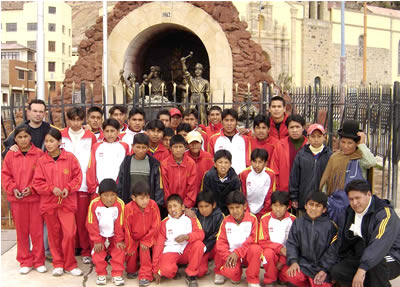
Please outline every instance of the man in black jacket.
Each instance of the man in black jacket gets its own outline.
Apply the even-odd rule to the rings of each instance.
[[[164,193],[160,183],[160,164],[156,159],[151,156],[147,155],[147,153],[149,146],[149,139],[147,135],[143,133],[139,133],[134,136],[133,143],[133,154],[125,157],[125,158],[120,167],[117,186],[118,195],[127,205],[131,200],[131,189],[136,182],[143,181],[147,182],[150,187],[150,198],[156,201],[156,202],[160,208],[164,205]]]
[[[337,281],[343,286],[362,287],[362,286],[373,287],[382,287],[391,286],[389,281],[400,275],[400,223],[396,214],[388,201],[379,198],[371,193],[371,188],[368,182],[364,180],[352,180],[345,188],[350,204],[346,211],[346,217],[345,226],[341,234],[341,242],[339,251],[340,261],[332,268],[331,273],[333,279]]]

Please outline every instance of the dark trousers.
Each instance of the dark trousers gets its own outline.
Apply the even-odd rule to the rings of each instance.
[[[367,271],[366,276],[364,283],[364,287],[387,287],[391,286],[389,280],[393,280],[400,275],[400,264],[395,261],[391,262],[387,262],[384,258],[380,263],[373,268]],[[353,257],[351,258],[347,258],[334,265],[330,272],[333,280],[337,281],[343,286],[351,286],[352,284],[353,278],[360,264],[360,257]]]

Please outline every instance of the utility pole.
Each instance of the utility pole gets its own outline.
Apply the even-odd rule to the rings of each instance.
[[[44,0],[37,0],[37,26],[36,39],[37,43],[36,47],[37,51],[36,55],[37,57],[36,61],[37,65],[37,78],[36,82],[37,86],[37,93],[36,98],[38,99],[45,100],[45,87],[44,70],[45,66],[44,55]]]
[[[367,75],[366,71],[367,67],[367,4],[368,3],[364,2],[364,26],[363,45],[363,85],[366,85],[367,79],[366,80]]]
[[[108,73],[107,56],[108,42],[107,44],[108,36],[108,22],[107,24],[108,17],[107,4],[107,0],[103,0],[103,83],[105,95],[105,101],[104,106],[105,104],[105,109],[104,114],[108,111],[107,105],[108,101]]]

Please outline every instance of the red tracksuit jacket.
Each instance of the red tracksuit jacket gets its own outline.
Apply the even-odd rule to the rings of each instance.
[[[81,186],[82,178],[82,174],[79,163],[75,156],[71,153],[61,149],[60,155],[57,161],[56,161],[46,153],[38,160],[33,180],[33,187],[40,196],[40,209],[42,214],[43,214],[50,210],[62,207],[74,212],[77,210],[77,192]],[[59,187],[62,191],[65,187],[69,193],[66,198],[56,197],[53,193],[54,187]]]
[[[170,155],[170,151],[160,142],[156,149],[149,148],[148,154],[152,156],[156,159],[161,163],[164,160]]]
[[[210,124],[206,127],[205,126],[205,131],[208,135],[209,139],[210,138],[215,134],[219,133],[223,127],[222,124],[223,123],[219,123],[215,125],[212,124],[212,123],[208,123]]]
[[[175,233],[181,233],[178,231],[186,231],[188,226],[182,227],[182,221],[186,220],[186,221],[190,220],[191,224],[191,232],[185,233],[189,235],[189,239],[186,243],[191,243],[197,240],[203,241],[204,237],[204,232],[202,228],[200,223],[197,218],[188,218],[184,214],[178,219],[167,217],[162,221],[156,238],[156,242],[153,248],[153,273],[157,273],[160,268],[159,263],[160,257],[164,250],[167,240],[170,244],[173,239],[171,236],[175,237]],[[182,248],[184,243],[179,243],[179,244],[175,242],[175,247],[168,243],[168,252],[183,252]],[[166,223],[171,220],[170,224]],[[168,234],[167,231],[167,224],[168,226]]]
[[[202,150],[200,150],[200,152],[199,157],[195,158],[190,154],[190,150],[185,153],[195,162],[196,166],[196,187],[200,189],[203,178],[206,172],[211,169],[214,165],[214,163],[213,156],[209,153]]]
[[[243,219],[239,225],[231,215],[225,217],[220,228],[219,234],[217,236],[216,247],[216,251],[219,256],[225,261],[230,253],[234,252],[241,258],[245,257],[248,249],[251,244],[257,243],[258,224],[256,216],[247,211],[246,211]]]
[[[251,165],[251,152],[255,150],[256,149],[264,149],[268,152],[268,156],[267,167],[271,168],[272,157],[275,149],[276,144],[278,144],[279,140],[273,137],[269,136],[266,140],[262,141],[261,141],[256,138],[248,136],[249,148],[250,152],[249,153],[249,160]]]
[[[249,211],[252,198],[256,201],[260,198],[259,192],[266,191],[259,189],[263,187],[257,186],[257,184],[261,184],[261,182],[254,182],[253,180],[257,181],[262,179],[254,172],[252,173],[252,167],[247,167],[243,172],[239,174],[239,176],[242,186],[242,190],[248,202],[247,208]],[[275,175],[274,171],[269,168],[265,168],[264,171],[267,176],[270,180],[269,185],[264,198],[264,202],[263,206],[261,210],[259,210],[257,214],[263,215],[270,211],[271,211],[271,198],[272,194],[275,190]],[[252,175],[256,175],[255,177],[249,178],[250,172]],[[253,192],[258,193],[250,195],[249,192]]]
[[[104,240],[104,238],[114,238],[115,242],[119,242],[124,241],[124,228],[123,230],[124,222],[124,202],[120,199],[118,197],[113,206],[107,207],[103,204],[99,196],[91,201],[89,207],[86,225],[90,238],[93,243],[102,243]],[[104,213],[108,211],[114,211],[116,212],[110,213]],[[110,221],[113,221],[113,225],[111,227]],[[114,208],[113,210],[110,208]]]
[[[292,224],[296,218],[295,216],[287,212],[282,220],[276,219],[275,215],[271,212],[263,216],[260,221],[259,240],[259,245],[264,249],[268,248],[274,250],[276,254],[279,254],[281,249],[286,243],[290,230]]]
[[[20,150],[17,152],[8,152],[5,157],[3,164],[1,175],[2,175],[2,179],[1,183],[7,194],[7,200],[10,202],[37,202],[40,200],[39,196],[34,189],[32,185],[32,182],[38,159],[43,155],[43,151],[32,144],[31,143],[31,147],[24,157]],[[21,193],[25,187],[30,187],[32,195],[23,198],[18,200],[14,195],[13,189],[18,189]]]
[[[139,207],[136,203],[132,201],[126,205],[124,219],[125,240],[126,250],[127,253],[130,254],[137,251],[138,244],[143,244],[150,248],[154,244],[156,233],[158,231],[160,223],[160,212],[157,204],[154,200],[150,200],[149,203],[143,211]]]
[[[194,161],[185,153],[181,164],[177,164],[173,157],[172,153],[168,158],[164,160],[161,164],[162,185],[164,190],[164,194],[165,202],[167,202],[167,198],[172,194],[179,194],[183,200],[185,207],[192,208],[195,204],[197,195],[201,186],[196,186],[197,177],[196,174],[196,166]]]
[[[284,118],[280,125],[279,131],[279,133],[271,116],[270,121],[270,123],[269,136],[272,137],[279,139],[283,139],[283,138],[288,136],[288,130],[286,125],[286,121],[288,117],[288,116],[285,112]]]

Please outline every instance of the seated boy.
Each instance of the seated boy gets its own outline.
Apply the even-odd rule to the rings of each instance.
[[[249,287],[254,287],[259,286],[259,275],[262,249],[257,243],[257,231],[258,225],[257,218],[246,210],[246,200],[243,193],[238,190],[232,192],[227,195],[226,202],[230,215],[223,220],[216,242],[215,269],[215,278],[214,283],[218,285],[223,284],[227,276],[234,285],[240,283],[242,272],[242,264],[247,266],[246,276]]]
[[[232,157],[231,153],[227,150],[218,150],[214,155],[214,167],[209,170],[205,175],[201,187],[201,191],[209,191],[213,193],[215,198],[217,207],[221,209],[221,211],[226,215],[230,214],[226,205],[226,196],[232,191],[236,190],[240,190],[241,184],[238,176],[235,171],[231,166]]]
[[[106,285],[107,267],[106,255],[108,254],[112,257],[110,262],[112,269],[111,273],[113,282],[116,286],[120,286],[124,285],[123,273],[124,269],[125,251],[123,221],[124,204],[122,200],[117,197],[117,187],[116,183],[113,179],[107,178],[102,180],[99,186],[99,196],[91,201],[88,213],[86,226],[88,230],[90,238],[94,245],[92,252],[92,262],[94,263],[97,276],[96,285]]]
[[[199,267],[201,262],[205,247],[202,241],[204,238],[204,233],[199,222],[196,218],[189,218],[184,213],[185,207],[181,197],[177,194],[172,194],[167,199],[168,217],[163,220],[159,229],[155,245],[153,249],[153,276],[157,284],[159,284],[162,276],[169,278],[174,278],[178,270],[177,264],[189,264],[185,270],[187,283],[189,287],[193,287],[197,286],[197,282],[196,277],[199,271]]]
[[[203,277],[208,271],[208,261],[214,258],[215,254],[215,249],[216,237],[224,217],[223,213],[221,211],[216,205],[215,199],[212,192],[200,192],[197,197],[197,208],[195,209],[196,215],[201,224],[205,234],[205,237],[203,241],[206,247],[205,253],[204,253],[199,270],[198,277]]]
[[[271,195],[272,212],[268,213],[261,218],[259,234],[259,244],[263,250],[264,259],[263,262],[265,272],[264,277],[264,284],[268,287],[272,287],[278,278],[278,273],[286,263],[286,243],[290,229],[295,218],[295,216],[291,215],[287,210],[289,206],[289,193],[281,191],[276,191]]]
[[[327,200],[327,196],[321,192],[314,192],[308,198],[305,205],[306,213],[304,217],[298,218],[293,222],[286,245],[287,249],[287,265],[283,267],[279,277],[280,281],[284,282],[288,282],[296,286],[316,286],[327,287],[332,286],[328,272],[337,260],[337,229],[335,223],[331,220],[326,212]]]
[[[171,138],[171,154],[165,160],[161,162],[161,168],[162,182],[164,190],[164,199],[168,198],[171,194],[179,194],[183,200],[185,207],[192,208],[195,204],[197,194],[200,188],[196,186],[196,166],[194,162],[185,152],[185,139],[180,135],[176,135]]]
[[[239,176],[242,186],[242,190],[247,200],[248,207],[251,213],[257,216],[258,220],[265,214],[271,210],[271,196],[275,190],[275,175],[273,171],[266,167],[268,156],[266,149],[254,149],[251,154],[251,167],[246,168]]]
[[[155,201],[150,198],[150,188],[148,184],[142,180],[133,185],[132,192],[132,201],[126,205],[124,219],[126,250],[127,254],[126,261],[126,270],[128,279],[134,279],[139,275],[139,286],[148,286],[152,280],[152,265],[150,253],[150,248],[154,245],[155,234],[158,230],[160,223],[160,211]],[[139,274],[137,272],[137,258],[139,253],[140,259],[140,265]]]

